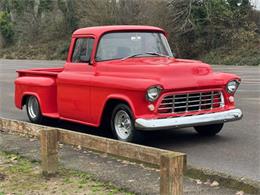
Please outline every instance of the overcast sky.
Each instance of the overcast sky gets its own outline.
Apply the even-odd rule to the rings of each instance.
[[[256,9],[260,10],[260,0],[251,0],[251,2],[252,2],[255,7],[256,5]]]

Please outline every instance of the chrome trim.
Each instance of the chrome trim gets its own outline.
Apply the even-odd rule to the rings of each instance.
[[[174,128],[191,127],[196,126],[213,124],[222,123],[233,121],[235,121],[241,119],[243,115],[241,110],[239,109],[233,109],[226,111],[213,113],[197,115],[181,117],[168,118],[158,119],[149,119],[139,118],[135,120],[135,127],[140,130],[156,130]]]
[[[130,117],[127,112],[126,112],[123,110],[119,110],[116,114],[114,120],[114,126],[116,133],[119,139],[126,140],[131,134],[132,129],[133,129]]]
[[[158,113],[162,114],[171,113],[184,113],[203,110],[211,110],[215,108],[223,107],[224,106],[224,102],[223,93],[219,90],[210,90],[208,91],[194,92],[184,93],[180,93],[165,95],[162,99],[158,107]]]

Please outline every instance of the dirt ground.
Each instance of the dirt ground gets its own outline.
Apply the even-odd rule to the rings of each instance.
[[[38,162],[30,162],[30,161],[13,154],[4,153],[0,151],[0,195],[23,194],[31,194],[29,195],[38,194],[61,194],[67,195],[74,194],[81,195],[88,194],[92,195],[96,194],[101,195],[116,195],[131,194],[116,188],[109,184],[102,183],[98,181],[93,180],[90,175],[81,172],[60,168],[58,174],[53,177],[44,177],[41,173],[40,167]]]

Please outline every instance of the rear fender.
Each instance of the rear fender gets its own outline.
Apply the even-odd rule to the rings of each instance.
[[[24,97],[32,95],[34,96],[38,99],[41,109],[43,115],[47,115],[50,113],[57,113],[57,91],[56,82],[55,78],[46,77],[20,77],[16,79],[15,84],[15,101],[16,107],[22,109],[24,101]]]
[[[27,92],[23,93],[21,100],[21,106],[19,107],[24,108],[22,107],[26,104],[27,100],[26,102],[27,97],[31,96],[35,96],[37,99],[39,103],[41,109],[42,107],[42,101],[40,97],[37,93],[31,92]]]

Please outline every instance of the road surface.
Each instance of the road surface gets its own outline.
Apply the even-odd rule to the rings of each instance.
[[[240,121],[225,124],[225,128],[218,136],[211,138],[201,137],[194,132],[192,128],[154,132],[145,134],[146,138],[143,144],[160,148],[183,152],[187,153],[188,159],[188,164],[200,167],[208,168],[236,176],[243,177],[260,181],[260,92],[260,67],[251,67],[245,66],[241,67],[235,66],[214,66],[213,69],[227,72],[236,73],[242,77],[242,83],[236,96],[237,102],[237,106],[243,110],[244,114],[244,118]],[[50,67],[58,67],[63,65],[63,61],[39,61],[17,60],[0,60],[0,116],[2,117],[28,121],[25,111],[21,111],[15,108],[13,103],[14,87],[13,82],[16,76],[15,70],[27,68]],[[105,136],[110,136],[110,134],[101,130],[85,126],[63,121],[50,121],[47,125],[58,126],[64,128]]]

